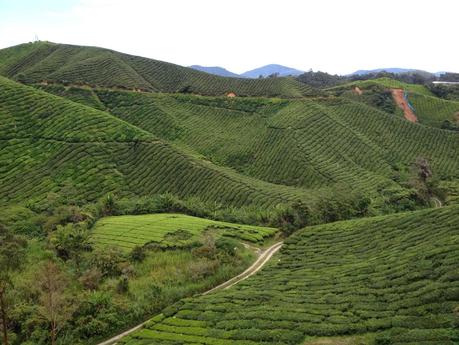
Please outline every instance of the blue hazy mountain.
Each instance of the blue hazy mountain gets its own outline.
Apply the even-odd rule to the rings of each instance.
[[[204,72],[216,75],[227,77],[241,77],[241,76],[226,69],[222,67],[215,66],[211,67],[197,65],[193,65],[188,67]]]
[[[240,75],[247,78],[258,78],[261,74],[261,76],[266,77],[273,74],[277,74],[280,76],[287,76],[291,75],[293,76],[297,76],[304,73],[304,71],[289,67],[276,64],[271,64],[264,66],[245,72]]]

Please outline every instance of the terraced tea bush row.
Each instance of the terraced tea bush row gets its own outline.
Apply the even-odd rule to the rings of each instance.
[[[438,209],[342,222],[307,228],[287,239],[280,253],[258,274],[229,289],[204,296],[185,299],[151,320],[144,329],[125,338],[122,345],[182,343],[189,344],[300,344],[306,336],[329,336],[374,333],[378,344],[454,344],[459,338],[457,324],[459,300],[459,273],[457,263],[459,259],[459,208],[455,206]]]
[[[153,215],[123,216],[107,217],[100,220],[96,224],[92,233],[92,238],[98,246],[109,246],[113,245],[128,250],[136,246],[142,246],[149,243],[153,243],[165,248],[174,247],[172,248],[187,246],[197,241],[207,232],[212,232],[219,236],[235,237],[245,241],[254,242],[263,242],[264,239],[273,235],[278,230],[271,228],[243,225],[209,220],[195,217],[177,214],[151,214]]]

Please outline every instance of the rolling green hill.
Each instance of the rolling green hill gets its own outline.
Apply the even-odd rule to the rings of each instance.
[[[44,42],[34,42],[0,50],[0,75],[26,83],[37,83],[41,82],[85,85],[173,93],[177,92],[210,95],[225,95],[230,92],[234,92],[239,96],[300,97],[317,94],[313,89],[291,78],[280,78],[254,79],[221,77],[165,62],[125,54],[102,48],[77,46]]]
[[[44,198],[48,192],[58,192],[67,182],[77,188],[80,195],[86,201],[93,200],[109,192],[118,192],[124,195],[149,195],[168,192],[185,197],[196,196],[203,200],[238,206],[250,204],[271,205],[298,198],[309,199],[305,191],[283,186],[274,185],[253,179],[193,157],[170,146],[153,135],[109,114],[17,83],[0,77],[0,159],[2,163],[0,174],[0,197],[3,202],[20,202],[33,198]]]
[[[457,309],[459,305],[459,273],[457,265],[459,258],[459,208],[455,206],[432,210],[342,222],[304,229],[287,240],[279,255],[260,273],[225,291],[183,300],[151,320],[145,328],[126,338],[122,343],[127,345],[170,344],[179,342],[183,344],[242,345],[269,344],[301,344],[310,337],[362,334],[371,333],[377,344],[452,344],[459,340]]]

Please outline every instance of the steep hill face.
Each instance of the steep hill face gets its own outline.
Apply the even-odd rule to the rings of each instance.
[[[42,82],[86,85],[104,87],[142,90],[156,92],[177,93],[192,93],[204,95],[225,95],[232,92],[240,96],[275,96],[291,98],[317,94],[311,88],[291,78],[275,78],[265,80],[221,77],[165,62],[119,53],[108,49],[41,42],[35,42],[0,50],[0,74],[9,78],[25,83],[37,83]]]
[[[123,195],[149,195],[168,192],[185,197],[197,196],[202,200],[217,202],[238,206],[251,204],[272,205],[297,198],[308,199],[305,192],[256,180],[192,157],[172,147],[152,134],[102,111],[54,96],[0,77],[0,159],[2,163],[0,171],[0,202],[20,202],[34,198],[42,199],[50,192],[58,192],[67,185],[74,186],[83,200],[93,200],[109,192],[117,192]]]
[[[121,343],[129,345],[144,344],[168,344],[170,339],[186,344],[308,344],[307,337],[320,336],[341,336],[370,333],[367,344],[438,344],[453,345],[459,336],[456,325],[459,302],[459,289],[456,264],[459,259],[459,207],[454,207],[343,222],[304,229],[287,240],[278,256],[258,274],[229,289],[207,295],[183,300],[149,321],[145,328],[124,339]]]

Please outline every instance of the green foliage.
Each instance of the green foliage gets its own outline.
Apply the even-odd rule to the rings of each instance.
[[[317,71],[319,72],[315,72],[311,71],[303,73],[304,74],[299,75],[296,79],[301,82],[316,88],[322,88],[331,87],[340,84],[345,83],[348,79],[345,77],[336,75],[332,75],[325,72]]]
[[[129,279],[127,275],[122,275],[118,280],[117,286],[116,287],[116,291],[120,294],[126,294],[129,290]]]
[[[81,257],[83,253],[92,250],[92,245],[89,238],[89,233],[85,226],[79,225],[68,224],[64,226],[57,226],[57,230],[51,235],[51,241],[56,251],[58,257],[64,260],[73,259],[78,269],[80,269]]]
[[[113,247],[107,247],[102,249],[96,249],[93,254],[91,258],[91,265],[96,268],[101,272],[104,277],[110,277],[119,276],[122,272],[121,264],[123,261],[123,255],[121,251],[117,248]]]
[[[145,252],[145,248],[142,246],[135,246],[131,251],[130,256],[131,260],[135,262],[142,262],[145,258],[146,254]]]

